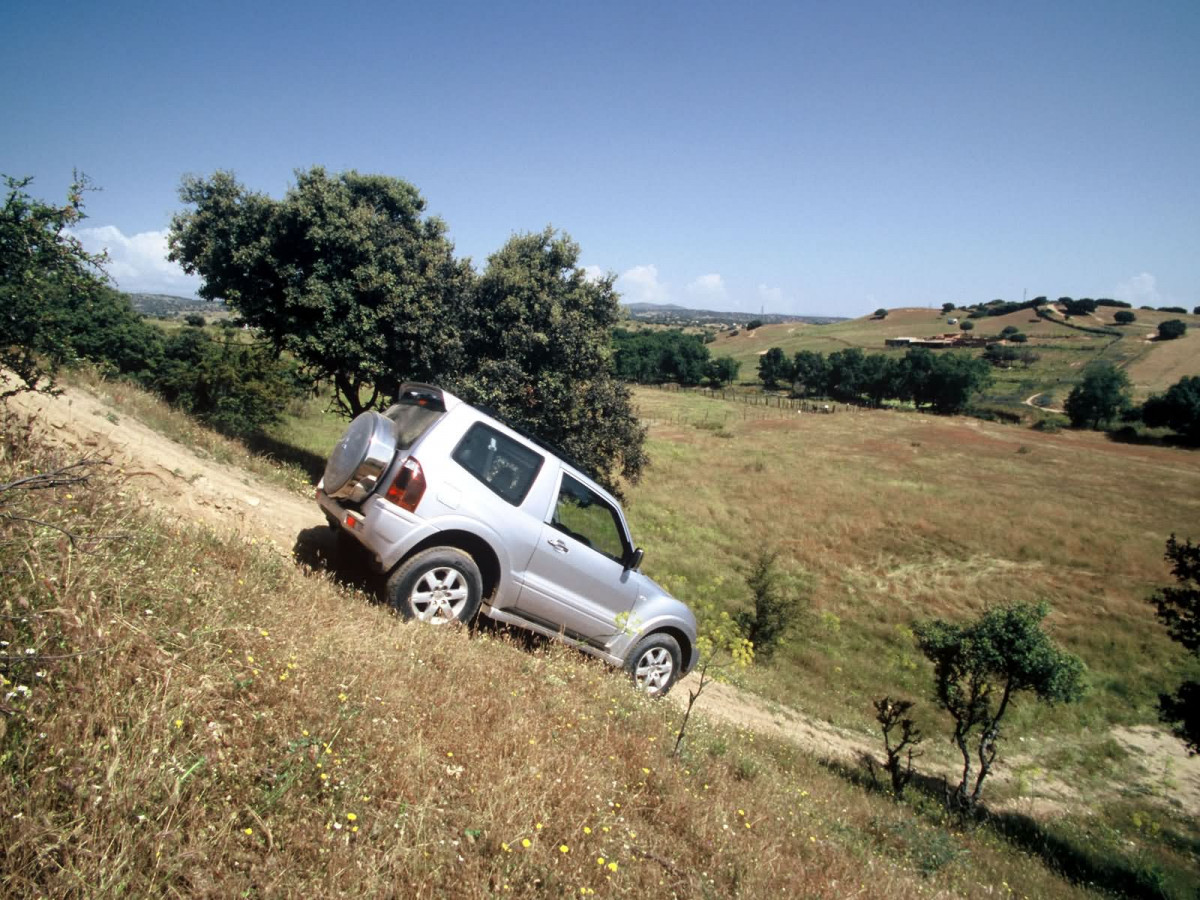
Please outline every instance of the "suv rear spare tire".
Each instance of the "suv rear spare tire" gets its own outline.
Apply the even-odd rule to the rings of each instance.
[[[392,460],[396,450],[395,423],[378,412],[370,411],[361,414],[353,420],[329,458],[323,477],[323,488],[327,496],[356,503],[369,495]]]
[[[406,619],[415,619],[439,626],[456,620],[469,624],[479,610],[482,593],[482,579],[479,569],[471,556],[460,550],[450,547],[435,547],[416,554],[404,563],[388,578],[386,589],[388,602]]]

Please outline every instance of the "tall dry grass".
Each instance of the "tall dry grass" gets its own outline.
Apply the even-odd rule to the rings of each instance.
[[[986,830],[965,833],[854,784],[793,749],[699,722],[678,761],[669,757],[676,712],[635,694],[622,676],[562,648],[517,646],[502,635],[408,626],[326,577],[306,572],[258,546],[162,517],[102,465],[86,483],[0,491],[0,572],[4,734],[0,735],[0,891],[6,896],[301,896],[487,897],[494,896],[812,897],[1075,896],[1084,893]],[[40,444],[25,425],[9,417],[0,440],[0,485],[75,462]]]

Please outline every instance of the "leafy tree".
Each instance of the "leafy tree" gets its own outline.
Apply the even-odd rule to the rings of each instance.
[[[958,307],[952,302],[944,302],[941,308],[943,313],[946,314],[953,311]]]
[[[777,389],[780,382],[788,382],[791,378],[790,366],[782,348],[772,347],[759,359],[758,368],[759,377],[767,389]]]
[[[938,412],[944,414],[956,414],[966,408],[972,396],[986,386],[991,379],[990,365],[981,358],[961,353],[944,353],[933,358],[933,366],[924,383],[924,401],[929,403]]]
[[[698,384],[704,378],[710,355],[701,336],[685,333],[678,329],[655,331],[633,331],[617,328],[613,333],[615,372],[620,379],[642,383],[660,383],[673,380],[687,385]]]
[[[170,404],[194,416],[216,430],[235,437],[246,437],[280,421],[288,402],[300,393],[294,372],[266,347],[243,343],[235,334],[216,340],[200,329],[185,328],[167,340],[160,369],[152,376],[151,385]]]
[[[885,308],[879,308],[874,312],[873,316],[878,319],[882,319],[886,318],[888,314],[888,310]]]
[[[1167,542],[1165,557],[1172,565],[1172,573],[1178,582],[1176,586],[1163,588],[1153,594],[1150,599],[1160,621],[1166,627],[1171,638],[1182,645],[1194,657],[1200,658],[1200,545],[1193,545],[1190,540],[1180,544],[1173,533]],[[1186,681],[1172,694],[1160,694],[1159,707],[1161,720],[1174,724],[1174,733],[1186,744],[1191,754],[1200,753],[1200,682]]]
[[[849,403],[860,403],[866,388],[868,376],[866,355],[860,348],[847,348],[830,354],[828,358],[828,393],[836,399]]]
[[[963,760],[962,776],[954,795],[953,804],[964,813],[973,813],[981,796],[983,785],[997,758],[1001,722],[1017,695],[1029,691],[1040,701],[1052,704],[1077,700],[1083,695],[1085,667],[1079,658],[1054,646],[1040,625],[1049,609],[1044,605],[1014,604],[989,611],[972,623],[962,626],[938,620],[921,623],[914,630],[919,648],[934,665],[935,695],[938,705],[950,714],[954,722],[953,740]]]
[[[706,364],[705,376],[713,387],[720,387],[730,384],[737,378],[741,363],[732,357],[728,356],[723,356],[711,360]]]
[[[635,481],[646,463],[644,428],[637,421],[629,390],[612,372],[611,332],[621,314],[612,276],[593,282],[578,264],[580,247],[567,236],[548,228],[541,232],[516,235],[490,258],[464,309],[463,347],[465,364],[451,385],[466,400],[491,407],[512,422],[560,448],[614,491],[618,486],[618,475]]]
[[[794,355],[792,363],[792,376],[794,390],[802,396],[821,396],[827,393],[829,368],[824,356],[814,351],[805,351],[801,350]]]
[[[74,293],[63,299],[60,312],[67,331],[66,342],[75,357],[87,359],[99,364],[111,374],[129,375],[145,382],[161,365],[163,350],[163,335],[161,330],[148,322],[132,307],[128,296],[107,286],[101,286],[94,290]]]
[[[203,327],[206,325],[206,321],[203,315],[193,313],[185,315],[184,320],[185,324],[192,327]]]
[[[1113,319],[1116,324],[1125,325],[1133,323],[1136,319],[1136,314],[1129,310],[1121,309],[1114,313]]]
[[[1186,308],[1178,306],[1164,306],[1158,308],[1158,311],[1179,314],[1186,314],[1187,312]]]
[[[760,319],[752,319],[746,323],[745,327],[747,331],[752,331],[758,328],[763,326],[764,322]]]
[[[442,221],[424,215],[426,203],[412,184],[396,178],[350,171],[331,176],[321,167],[296,172],[296,184],[278,201],[244,188],[230,172],[218,172],[209,178],[185,177],[179,197],[192,208],[173,217],[170,233],[170,258],[204,279],[199,294],[208,299],[223,298],[246,322],[262,331],[277,351],[289,350],[312,377],[331,380],[339,407],[353,416],[382,400],[406,378],[435,381],[457,368],[461,353],[458,307],[472,279],[469,263],[456,261]]]
[[[753,610],[736,616],[737,623],[754,647],[756,655],[765,659],[772,655],[788,631],[797,625],[802,609],[802,598],[794,580],[780,573],[777,568],[777,552],[761,548],[744,574],[753,599]]]
[[[1192,313],[1195,315],[1200,315],[1200,305],[1198,305],[1193,308]]]
[[[1028,340],[1028,335],[1018,331],[1007,336],[1007,340],[1013,343],[1026,343]]]
[[[1150,397],[1143,405],[1142,420],[1151,427],[1165,427],[1194,440],[1200,440],[1200,376],[1185,376],[1172,386],[1163,394]]]
[[[963,332],[967,332],[973,330],[975,326],[973,321],[968,319],[961,321],[959,327]]]
[[[1092,362],[1085,370],[1082,381],[1071,390],[1063,406],[1073,426],[1096,428],[1110,421],[1129,405],[1128,395],[1130,384],[1127,374],[1107,361]]]
[[[1093,313],[1097,307],[1096,301],[1089,298],[1082,298],[1078,300],[1074,300],[1068,297],[1060,298],[1059,302],[1063,305],[1066,315],[1085,315]]]
[[[1183,336],[1186,332],[1188,326],[1181,320],[1173,319],[1160,322],[1157,328],[1158,338],[1161,340],[1169,340],[1176,339]]]
[[[31,197],[26,190],[33,179],[4,176],[6,195],[0,219],[0,368],[0,401],[24,391],[53,391],[57,367],[70,355],[70,324],[63,312],[66,301],[94,294],[103,285],[102,256],[89,254],[68,230],[83,218],[83,195],[90,185],[85,177],[77,173],[61,207]]]
[[[1016,326],[1010,325],[1002,329],[999,336],[1006,339],[1019,332],[1019,330]]]
[[[862,372],[861,388],[872,406],[879,407],[885,399],[896,396],[901,393],[900,378],[900,367],[895,359],[883,354],[870,354],[865,357]]]

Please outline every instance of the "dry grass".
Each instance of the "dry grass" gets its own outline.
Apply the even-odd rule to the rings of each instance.
[[[755,546],[769,545],[781,551],[781,564],[808,583],[811,612],[758,690],[840,724],[871,731],[869,699],[899,688],[922,694],[928,678],[908,632],[915,620],[934,617],[966,618],[995,603],[1048,601],[1055,610],[1048,623],[1057,639],[1084,657],[1093,674],[1090,698],[1078,707],[1045,715],[1029,710],[1051,734],[1074,734],[1092,724],[1153,722],[1156,696],[1182,676],[1183,656],[1162,634],[1144,598],[1170,577],[1161,555],[1168,534],[1195,535],[1200,519],[1200,458],[1188,451],[1116,444],[1093,432],[1046,433],[970,420],[884,411],[843,411],[834,415],[792,414],[646,389],[636,396],[651,429],[651,471],[631,495],[630,512],[636,535],[647,548],[646,569],[671,584],[727,579],[730,606],[748,603],[748,594],[737,575]]]
[[[0,823],[0,890],[6,896],[542,896],[767,897],[786,892],[806,897],[1078,896],[1084,894],[986,829],[964,834],[847,781],[808,758],[745,733],[698,724],[682,761],[668,757],[676,713],[634,694],[622,677],[559,647],[524,649],[499,636],[407,626],[330,579],[303,571],[259,547],[161,518],[129,487],[101,470],[89,485],[3,493],[8,518],[0,523],[4,700],[0,754],[6,808]],[[9,418],[0,443],[0,482],[67,464]]]

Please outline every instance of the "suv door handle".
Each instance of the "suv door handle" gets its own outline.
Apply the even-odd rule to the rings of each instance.
[[[568,546],[562,541],[556,538],[552,538],[547,541],[549,545],[557,551],[563,553],[569,552]]]

